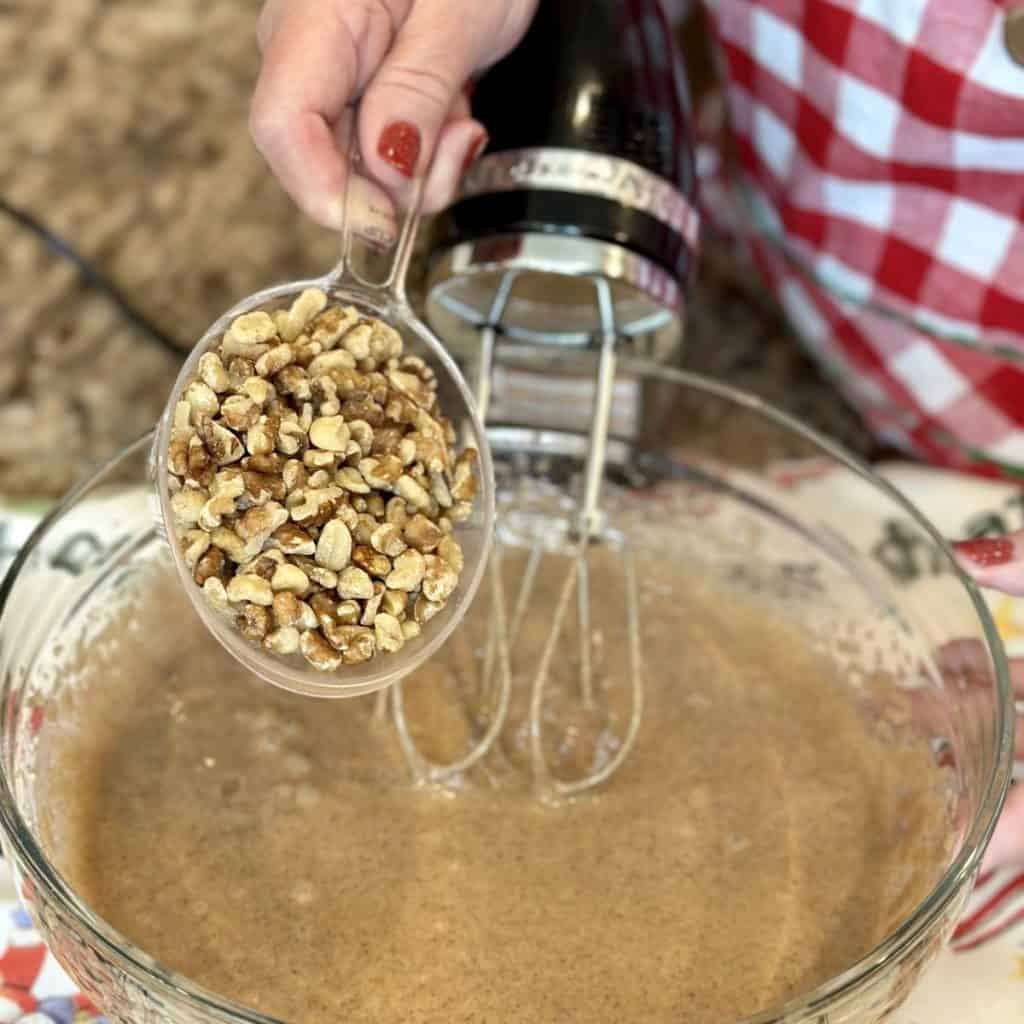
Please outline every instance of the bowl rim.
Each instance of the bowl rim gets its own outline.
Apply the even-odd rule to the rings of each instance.
[[[800,437],[883,493],[905,512],[944,555],[953,574],[968,595],[978,619],[994,669],[998,701],[996,709],[997,748],[974,815],[956,857],[914,912],[883,940],[842,973],[788,1001],[739,1020],[734,1024],[782,1024],[794,1014],[812,1012],[865,986],[916,943],[976,871],[1000,813],[1010,782],[1014,732],[1013,699],[1005,653],[993,620],[979,589],[960,567],[944,537],[903,493],[839,444],[757,396],[699,374],[638,359],[624,358],[620,363],[625,370],[651,376],[741,407]],[[283,1024],[278,1020],[213,993],[161,965],[86,908],[45,855],[18,809],[4,763],[0,763],[0,832],[6,846],[36,884],[42,883],[61,914],[72,919],[114,963],[131,973],[143,975],[135,981],[229,1024]],[[123,460],[149,453],[155,431],[151,430],[99,466],[56,504],[33,530],[0,583],[0,621],[23,568],[53,524],[95,486],[96,480]],[[6,703],[7,682],[0,680],[0,703]],[[556,362],[572,356],[552,355]]]

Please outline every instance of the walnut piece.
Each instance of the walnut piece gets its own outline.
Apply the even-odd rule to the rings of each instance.
[[[348,526],[340,519],[332,519],[322,528],[316,546],[315,559],[318,564],[339,573],[349,564],[352,552],[352,537]]]
[[[478,483],[478,462],[475,450],[455,451],[456,431],[439,406],[436,373],[422,358],[404,352],[403,338],[391,325],[330,301],[321,289],[304,290],[287,308],[242,314],[202,356],[174,407],[167,454],[171,515],[185,564],[211,606],[229,617],[243,636],[276,656],[300,658],[325,673],[401,650],[442,609],[457,587],[466,561],[453,531],[471,516]]]

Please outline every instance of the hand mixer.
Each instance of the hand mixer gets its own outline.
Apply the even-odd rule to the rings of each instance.
[[[639,597],[634,559],[628,539],[605,520],[601,487],[609,467],[628,468],[631,452],[656,430],[662,410],[651,388],[622,370],[621,355],[666,362],[680,357],[686,283],[694,267],[698,224],[694,207],[695,177],[682,72],[672,36],[657,0],[544,0],[522,45],[478,82],[473,111],[491,131],[491,145],[463,184],[461,196],[437,221],[427,303],[428,319],[475,383],[476,401],[498,462],[499,487],[525,466],[544,476],[570,470],[572,500],[546,512],[541,529],[518,529],[525,516],[518,496],[508,497],[490,558],[488,629],[466,712],[474,734],[463,755],[443,763],[424,756],[407,722],[402,684],[380,697],[379,712],[389,708],[413,774],[422,781],[449,782],[496,751],[520,690],[530,773],[540,794],[555,798],[579,793],[601,784],[624,762],[638,734],[643,704]],[[554,667],[568,660],[575,667],[575,698],[583,710],[601,715],[611,685],[624,687],[629,698],[620,730],[603,752],[570,778],[550,771],[543,737]],[[596,678],[592,618],[594,558],[601,558],[604,589],[624,597],[621,679]],[[542,576],[548,579],[546,636],[522,634]],[[517,586],[506,591],[509,559],[520,567]],[[537,661],[525,672],[514,666],[527,653]]]

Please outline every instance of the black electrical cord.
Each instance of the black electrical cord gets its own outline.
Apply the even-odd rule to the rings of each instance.
[[[50,229],[37,218],[0,197],[0,211],[36,236],[52,253],[72,263],[86,283],[109,300],[117,309],[125,320],[142,333],[181,360],[186,356],[185,348],[151,321],[127,299],[114,283],[107,278],[81,255],[70,243]]]

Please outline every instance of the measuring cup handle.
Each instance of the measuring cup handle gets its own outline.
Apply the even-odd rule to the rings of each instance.
[[[354,116],[349,134],[348,170],[343,201],[340,260],[327,277],[328,287],[343,287],[347,284],[388,292],[398,301],[406,303],[405,280],[419,224],[426,171],[420,171],[410,184],[401,204],[390,189],[372,179],[359,152]]]

